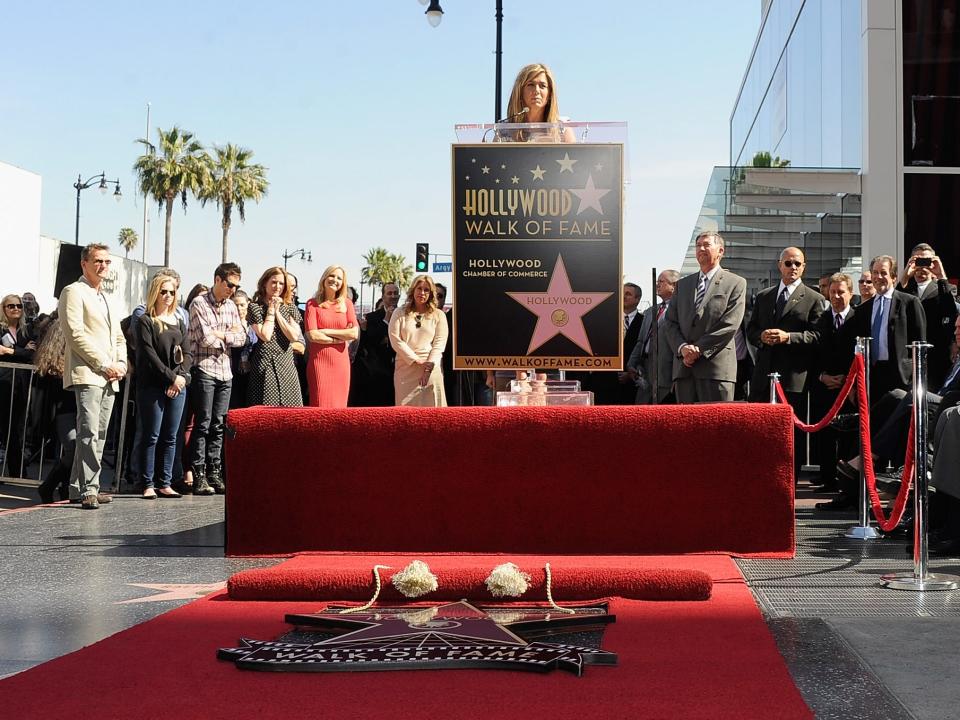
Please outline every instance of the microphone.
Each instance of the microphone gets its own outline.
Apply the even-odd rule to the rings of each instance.
[[[524,106],[519,112],[496,121],[496,124],[507,123],[513,122],[513,120],[522,116],[529,112],[529,107]]]

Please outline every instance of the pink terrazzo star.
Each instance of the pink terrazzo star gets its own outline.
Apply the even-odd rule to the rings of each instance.
[[[528,354],[558,334],[563,335],[588,353],[593,353],[581,318],[610,296],[613,292],[589,293],[573,292],[562,258],[558,256],[547,290],[539,293],[507,292],[508,295],[537,316],[537,322],[527,352]]]

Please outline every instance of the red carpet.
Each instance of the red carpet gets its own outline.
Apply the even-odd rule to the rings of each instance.
[[[510,601],[514,598],[494,598],[484,583],[493,567],[511,561],[530,576],[529,587],[519,600],[541,602],[546,599],[545,562],[551,563],[552,595],[557,600],[584,600],[612,596],[644,600],[707,600],[710,596],[713,581],[705,571],[681,565],[696,565],[692,558],[607,556],[574,557],[430,555],[406,556],[389,555],[373,556],[304,554],[286,561],[277,566],[243,571],[232,576],[228,582],[228,593],[233,600],[309,600],[318,599],[367,601],[372,595],[374,586],[372,567],[376,564],[390,566],[390,570],[381,570],[382,589],[378,599],[381,603],[407,600],[390,582],[390,578],[416,558],[426,562],[438,580],[438,590],[418,599],[426,601],[470,599],[476,601]]]
[[[791,556],[794,550],[792,415],[788,406],[733,403],[722,405],[637,407],[401,408],[293,409],[259,407],[230,411],[228,422],[234,437],[228,441],[227,550],[228,555],[285,555],[307,550],[347,552],[455,552],[559,555],[704,553]]]
[[[499,720],[626,718],[758,718],[812,718],[794,685],[753,600],[731,560],[723,557],[696,558],[716,582],[711,600],[704,602],[650,602],[614,599],[610,608],[618,620],[605,631],[604,647],[619,654],[619,667],[589,669],[582,679],[562,672],[540,675],[511,671],[422,671],[339,674],[245,672],[215,658],[217,648],[233,646],[240,637],[271,639],[289,628],[282,620],[286,612],[315,612],[319,604],[228,601],[224,593],[186,606],[79,651],[0,682],[0,704],[5,718],[69,718],[73,720],[115,718],[191,720],[195,718],[348,718],[352,720],[440,718]],[[92,674],[110,679],[91,682]]]

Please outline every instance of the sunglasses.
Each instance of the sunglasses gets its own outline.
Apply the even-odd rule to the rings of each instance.
[[[176,292],[177,291],[170,290],[166,290],[162,289],[158,292],[160,296],[175,296]]]
[[[108,266],[112,264],[112,260],[108,259],[94,259],[89,261],[95,264]]]
[[[415,317],[415,328],[420,329],[422,324],[422,320],[423,318],[422,314],[416,314]]]
[[[11,309],[9,310],[16,309],[23,309],[23,305],[21,304],[17,304],[11,303],[5,305],[6,309]]]
[[[874,281],[862,279],[858,281],[859,284],[864,285],[872,285]]]
[[[804,263],[802,261],[786,260],[781,263],[787,267],[794,267],[798,268],[803,266]]]
[[[225,284],[227,285],[230,290],[235,290],[240,288],[240,284],[239,283],[235,284],[227,280],[224,280]]]

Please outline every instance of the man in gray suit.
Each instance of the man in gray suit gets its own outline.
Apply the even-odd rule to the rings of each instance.
[[[733,401],[737,372],[737,362],[734,339],[745,312],[746,280],[721,268],[720,263],[725,250],[723,238],[717,232],[702,232],[696,239],[695,246],[700,272],[679,280],[675,294],[666,313],[662,332],[673,355],[673,376],[677,401],[681,403],[706,402]]]
[[[680,274],[675,270],[667,269],[658,274],[656,294],[662,301],[647,309],[643,315],[637,340],[627,362],[627,372],[637,385],[635,404],[662,404],[671,398],[673,355],[661,331],[670,302],[673,297]]]

